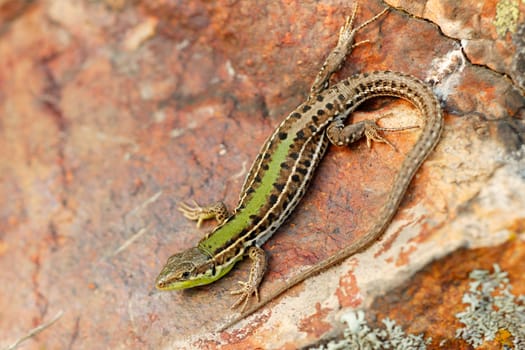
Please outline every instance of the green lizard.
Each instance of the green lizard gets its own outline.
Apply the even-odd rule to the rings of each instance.
[[[358,74],[329,87],[330,76],[339,69],[348,53],[355,47],[365,42],[354,43],[355,36],[358,31],[384,14],[386,9],[356,28],[352,27],[357,9],[356,5],[352,15],[341,29],[338,44],[328,57],[311,88],[308,99],[287,116],[263,145],[247,176],[241,191],[239,203],[233,213],[229,213],[222,202],[206,207],[183,205],[179,208],[186,218],[197,221],[198,227],[203,220],[215,218],[220,224],[202,239],[197,246],[171,256],[156,279],[156,287],[161,290],[178,290],[212,283],[228,273],[236,263],[247,256],[252,260],[252,267],[247,282],[239,282],[240,288],[231,293],[240,295],[232,307],[242,306],[244,311],[250,297],[254,295],[259,301],[258,288],[266,270],[266,255],[261,246],[268,240],[294,209],[304,194],[313,175],[329,144],[344,146],[365,137],[369,141],[390,143],[380,135],[380,131],[404,130],[408,128],[380,128],[373,119],[347,125],[343,124],[350,114],[364,101],[379,96],[395,96],[408,100],[418,108],[425,121],[417,141],[406,157],[375,223],[362,239],[296,277],[283,288],[249,311],[250,313],[291,286],[365,248],[378,238],[392,218],[415,172],[439,140],[443,122],[439,103],[429,88],[416,78],[388,71]]]

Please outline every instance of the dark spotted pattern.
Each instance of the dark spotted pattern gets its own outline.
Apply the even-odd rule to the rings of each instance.
[[[269,195],[266,205],[260,208],[257,221],[251,217],[254,229],[239,234],[232,240],[237,241],[246,247],[246,242],[253,241],[251,245],[263,233],[269,236],[291,212],[302,197],[317,165],[326,149],[327,139],[324,134],[325,126],[334,119],[335,111],[326,110],[323,101],[328,98],[333,99],[332,95],[326,96],[320,101],[316,99],[300,106],[286,118],[272,135],[265,143],[250,170],[244,183],[239,203],[233,215],[227,221],[234,219],[235,214],[244,208],[259,188],[277,147],[288,137],[292,137],[293,141],[288,151],[288,155],[285,161],[280,164],[280,172],[279,177],[272,186],[276,192]],[[236,257],[236,249],[229,245],[224,245],[213,252],[215,262],[221,264]],[[220,230],[221,224],[214,231]]]
[[[232,237],[227,244],[217,248],[213,253],[215,263],[222,264],[237,258],[244,253],[247,247],[255,244],[259,246],[267,240],[292,211],[303,196],[316,168],[326,149],[328,141],[325,131],[328,125],[336,119],[340,122],[364,101],[377,96],[395,96],[410,100],[425,116],[434,115],[440,117],[439,106],[435,103],[429,104],[426,95],[417,92],[423,86],[417,79],[387,72],[378,72],[355,76],[343,81],[321,93],[322,98],[314,98],[300,106],[284,120],[265,143],[250,170],[245,182],[239,203],[233,216],[226,221],[235,220],[235,214],[242,210],[261,186],[261,181],[267,171],[278,146],[292,137],[285,162],[280,163],[280,171],[277,179],[271,186],[272,192],[268,194],[268,199],[250,219],[251,226]],[[414,166],[404,165],[403,176],[409,176],[408,180],[395,179],[401,185],[389,194],[390,200],[395,206],[399,204],[393,199],[402,198],[400,193],[405,191],[411,178],[432,146],[427,144],[414,147],[404,164],[414,164]],[[432,120],[425,125],[421,133],[433,143],[437,142],[441,124]],[[391,215],[388,207],[384,216]],[[387,221],[382,217],[381,222]]]

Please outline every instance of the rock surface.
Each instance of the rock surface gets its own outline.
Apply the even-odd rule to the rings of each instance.
[[[263,142],[283,117],[304,100],[322,61],[337,40],[338,30],[353,8],[336,1],[282,2],[190,1],[86,1],[52,0],[45,2],[5,0],[0,2],[0,213],[0,343],[2,350],[61,311],[60,320],[24,343],[24,349],[161,348],[233,349],[238,348],[295,349],[340,334],[339,316],[346,310],[365,309],[370,317],[390,317],[408,331],[432,337],[431,349],[445,343],[454,348],[472,348],[453,334],[460,324],[450,316],[463,309],[462,296],[468,286],[468,273],[474,269],[489,269],[497,262],[508,274],[516,295],[525,294],[525,121],[525,2],[516,0],[484,1],[387,1],[392,11],[360,32],[357,39],[371,42],[356,48],[334,80],[359,72],[378,70],[401,71],[434,83],[445,113],[445,129],[440,144],[418,172],[395,219],[381,240],[365,252],[300,285],[232,329],[217,334],[214,330],[233,316],[231,290],[248,275],[249,264],[245,261],[217,283],[184,292],[154,292],[153,281],[169,254],[193,246],[214,223],[199,230],[176,210],[177,204],[192,198],[202,204],[223,200],[233,209],[247,170]],[[405,153],[412,147],[417,131],[388,134],[400,152],[378,143],[369,150],[363,142],[349,148],[330,147],[309,192],[294,214],[264,247],[271,259],[260,294],[269,293],[289,277],[359,239],[372,224]],[[418,122],[418,113],[410,104],[394,99],[379,99],[355,113],[355,120],[391,113],[396,117],[384,121],[389,125]],[[357,20],[359,24],[381,11],[385,4],[361,0]],[[484,348],[499,348],[496,341],[486,343]]]

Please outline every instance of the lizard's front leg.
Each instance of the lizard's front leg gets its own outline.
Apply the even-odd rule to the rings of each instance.
[[[240,295],[236,302],[232,306],[232,308],[236,308],[242,304],[240,311],[243,312],[248,302],[249,298],[254,294],[259,303],[259,297],[258,288],[263,278],[267,265],[267,259],[265,251],[261,248],[256,246],[251,246],[248,250],[248,255],[252,262],[249,277],[246,282],[239,281],[240,289],[230,292],[234,295]]]
[[[188,219],[193,221],[197,221],[197,227],[200,227],[203,221],[211,219],[216,219],[219,224],[222,224],[227,218],[231,216],[226,206],[223,202],[219,202],[203,207],[199,205],[194,201],[192,206],[185,203],[181,203],[177,209]]]

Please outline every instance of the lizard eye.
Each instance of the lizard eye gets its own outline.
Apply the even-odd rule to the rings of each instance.
[[[190,272],[186,271],[182,273],[182,277],[185,279],[186,279],[190,276]]]

